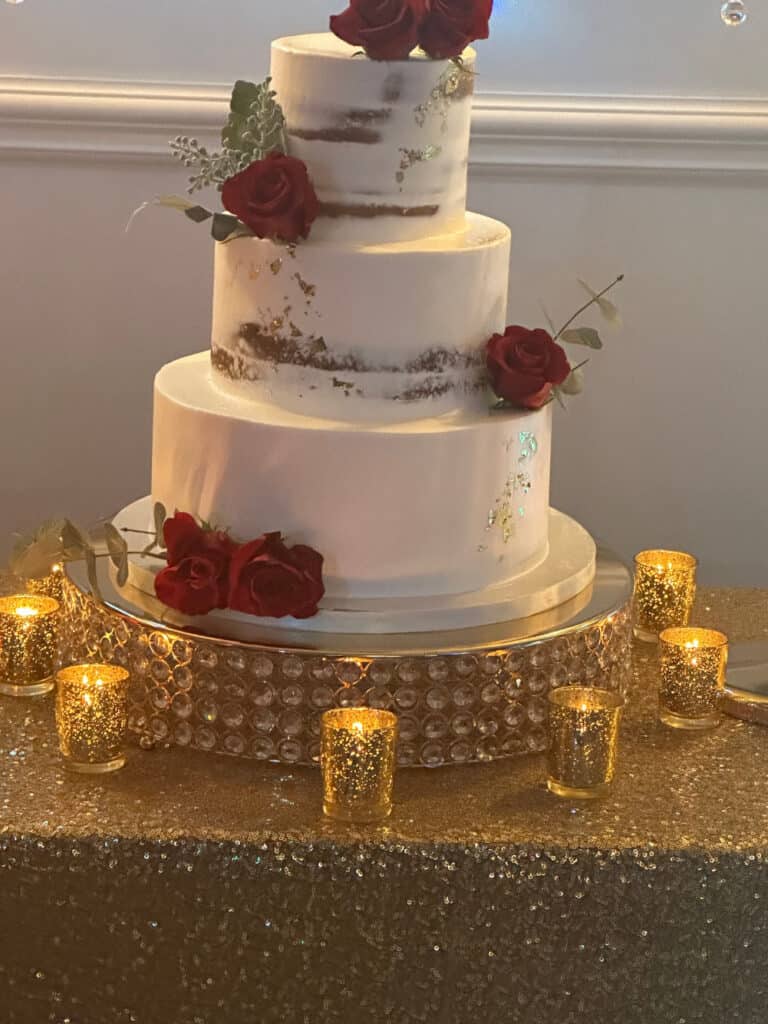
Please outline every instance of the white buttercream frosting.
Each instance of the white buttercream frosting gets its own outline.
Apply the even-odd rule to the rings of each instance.
[[[459,231],[409,242],[368,245],[308,241],[290,250],[266,239],[240,238],[216,246],[212,340],[217,385],[231,389],[234,378],[237,393],[310,415],[355,419],[406,419],[464,408],[482,411],[491,402],[485,385],[484,346],[492,334],[505,328],[510,242],[509,228],[497,221],[470,212]]]
[[[286,116],[289,152],[305,161],[322,205],[321,216],[313,228],[314,238],[365,241],[393,241],[442,233],[461,226],[466,203],[467,161],[475,53],[470,49],[463,54],[463,70],[450,61],[432,61],[417,53],[409,61],[373,62],[330,33],[281,38],[272,44],[271,73],[276,94]]]
[[[306,417],[221,391],[212,384],[207,352],[166,365],[156,377],[152,495],[171,511],[178,508],[230,530],[236,539],[250,539],[266,531],[281,530],[293,543],[306,543],[323,553],[329,593],[335,596],[374,597],[455,594],[497,585],[543,560],[547,553],[551,411],[448,415],[398,423],[365,425]]]

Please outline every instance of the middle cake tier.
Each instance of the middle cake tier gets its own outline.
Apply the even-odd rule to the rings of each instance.
[[[231,532],[235,540],[246,541],[268,531],[282,531],[291,543],[309,544],[324,556],[328,597],[377,598],[459,594],[496,586],[538,566],[548,554],[551,410],[449,415],[400,423],[362,425],[303,416],[220,391],[213,385],[207,352],[170,363],[157,374],[155,390],[152,496],[171,513],[178,509]]]
[[[509,269],[510,233],[506,224],[470,212],[461,231],[407,242],[373,245],[306,241],[294,248],[255,238],[240,238],[216,245],[212,339],[212,362],[216,385],[225,391],[309,416],[335,419],[393,421],[427,417],[455,411],[482,411],[490,404],[484,363],[486,341],[505,326]]]

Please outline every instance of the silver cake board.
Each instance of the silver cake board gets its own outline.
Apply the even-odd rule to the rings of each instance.
[[[399,715],[399,766],[434,766],[488,761],[547,749],[547,693],[554,688],[579,682],[625,693],[630,677],[631,627],[630,616],[631,576],[627,567],[609,550],[598,548],[595,581],[580,594],[555,609],[533,617],[478,627],[442,631],[372,635],[266,630],[256,643],[224,639],[155,618],[114,585],[108,568],[99,565],[100,602],[91,595],[82,566],[71,564],[64,590],[63,657],[66,662],[100,661],[122,665],[131,671],[130,734],[143,743],[186,746],[206,751],[289,764],[318,764],[320,716],[329,707],[363,705],[392,709]]]

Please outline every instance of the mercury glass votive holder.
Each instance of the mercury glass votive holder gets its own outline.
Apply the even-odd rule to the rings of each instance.
[[[635,556],[635,572],[633,606],[634,632],[638,639],[648,642],[656,642],[660,633],[667,628],[684,626],[688,624],[696,592],[696,581],[697,559],[690,554],[660,549],[642,551]]]
[[[392,807],[392,793],[396,758],[397,716],[390,712],[371,708],[351,707],[328,710],[323,714],[321,726],[321,763],[323,787],[323,810],[327,816],[348,822],[369,823],[384,820],[390,815]]]
[[[26,585],[30,593],[38,595],[50,597],[59,602],[63,599],[64,570],[62,565],[58,563],[52,566],[50,573],[46,576],[27,580]]]
[[[551,743],[547,784],[550,791],[560,797],[582,799],[594,799],[603,796],[608,792],[616,771],[620,720],[624,702],[618,694],[593,687],[565,686],[550,692],[548,698],[549,706]]]
[[[56,721],[61,752],[67,768],[76,772],[88,774],[100,774],[120,769],[125,763],[124,744],[127,724],[129,672],[119,666],[82,664],[61,669],[56,676]]]
[[[54,599],[32,594],[22,594],[0,598],[0,693],[15,696],[39,696],[50,692],[54,685],[53,672],[58,643],[59,603]]]
[[[666,629],[660,636],[660,669],[659,714],[662,722],[675,728],[690,730],[703,730],[715,727],[721,722],[719,703],[725,687],[728,644],[727,636],[720,631],[691,627]]]

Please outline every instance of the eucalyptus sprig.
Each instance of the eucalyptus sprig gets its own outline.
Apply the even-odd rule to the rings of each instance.
[[[254,162],[263,159],[270,153],[276,151],[285,153],[287,149],[284,114],[268,77],[264,82],[257,84],[241,80],[236,82],[231,95],[229,116],[221,132],[222,149],[210,152],[195,139],[180,135],[170,142],[171,151],[187,168],[197,168],[189,179],[188,194],[212,185],[220,189],[225,181]]]
[[[161,502],[154,505],[154,531],[151,543],[139,551],[131,551],[122,533],[109,521],[102,522],[94,531],[83,530],[68,519],[49,520],[29,535],[19,537],[14,547],[9,564],[10,571],[15,575],[27,579],[40,578],[49,574],[54,564],[84,561],[92,593],[99,601],[103,601],[98,580],[97,559],[108,557],[115,567],[118,587],[127,583],[129,569],[128,556],[155,553],[159,557],[163,556],[163,527],[167,513]],[[106,547],[106,551],[98,550],[102,542]]]
[[[180,134],[169,143],[172,154],[186,167],[194,170],[188,179],[187,193],[192,194],[206,187],[213,186],[220,190],[227,180],[273,152],[287,153],[286,121],[269,77],[260,84],[239,80],[233,87],[228,118],[221,132],[222,149],[210,150],[196,139]],[[126,227],[127,232],[137,215],[150,206],[157,205],[179,210],[195,223],[211,222],[211,234],[216,241],[222,242],[244,236],[252,236],[253,232],[236,217],[228,213],[214,212],[182,196],[164,195],[142,204],[132,214]]]
[[[550,335],[555,342],[580,345],[595,350],[603,349],[603,341],[598,331],[591,327],[572,327],[575,321],[592,306],[596,305],[607,322],[616,325],[620,324],[621,320],[618,308],[605,296],[624,279],[624,275],[620,274],[608,285],[600,291],[594,291],[584,280],[578,279],[580,285],[590,296],[589,300],[582,305],[565,322],[558,331],[552,319],[542,304],[542,312],[549,327]],[[545,405],[555,400],[565,408],[565,397],[580,394],[584,388],[584,376],[583,369],[590,360],[586,359],[572,367],[568,376],[561,384],[553,387]],[[491,413],[501,413],[518,406],[504,398],[500,398],[491,405]]]
[[[603,342],[598,331],[591,327],[570,327],[574,322],[593,305],[597,306],[606,321],[615,325],[620,324],[620,315],[617,307],[606,296],[613,288],[624,280],[624,275],[620,274],[607,286],[597,293],[585,281],[578,279],[580,285],[590,296],[589,300],[585,303],[555,332],[551,320],[545,311],[555,341],[584,346],[594,350],[602,350]],[[558,401],[564,407],[563,397],[577,395],[583,391],[584,385],[583,367],[590,361],[586,359],[571,369],[571,373],[561,385],[553,388],[553,399]]]

